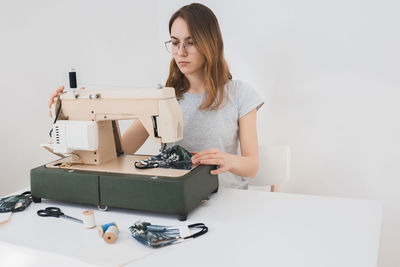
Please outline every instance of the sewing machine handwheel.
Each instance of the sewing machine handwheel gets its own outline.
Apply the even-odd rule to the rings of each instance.
[[[187,214],[179,214],[178,216],[178,220],[181,221],[186,221],[187,219]]]
[[[41,200],[41,198],[37,198],[32,196],[32,201],[35,203],[41,203],[42,198]]]

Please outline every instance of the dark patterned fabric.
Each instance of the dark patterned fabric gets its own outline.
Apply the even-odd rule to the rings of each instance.
[[[31,204],[32,200],[31,197],[30,192],[26,192],[20,195],[14,195],[6,197],[0,199],[0,213],[11,212],[15,212],[22,211]]]
[[[189,235],[183,237],[180,228],[172,226],[154,225],[148,222],[137,221],[133,226],[129,227],[132,237],[141,243],[149,247],[157,248],[180,242],[189,239],[198,237],[208,232],[208,227],[203,223],[197,223],[191,224],[186,226],[189,233]],[[186,227],[181,225],[181,228]]]
[[[159,155],[143,160],[138,160],[134,162],[135,167],[140,169],[153,168],[158,168],[158,167],[162,168],[183,169],[189,170],[192,168],[192,164],[191,159],[192,155],[185,149],[179,145],[175,145],[163,151]]]
[[[147,246],[151,247],[156,248],[172,244],[180,240],[181,239],[179,229],[165,226],[156,225],[152,225],[148,222],[144,222],[138,221],[133,226],[129,227],[132,237],[141,243]]]

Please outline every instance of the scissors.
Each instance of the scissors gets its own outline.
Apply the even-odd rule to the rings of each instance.
[[[72,220],[79,223],[83,223],[83,221],[79,219],[65,215],[63,212],[61,212],[60,208],[56,207],[47,207],[47,208],[40,210],[37,211],[37,214],[42,217],[55,217],[59,218],[60,217]]]

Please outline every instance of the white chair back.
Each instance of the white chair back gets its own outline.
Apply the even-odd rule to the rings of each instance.
[[[263,186],[278,185],[282,184],[287,181],[290,177],[290,162],[291,154],[290,147],[285,145],[260,145],[259,148],[259,169],[256,177],[248,179],[249,181],[249,186]]]

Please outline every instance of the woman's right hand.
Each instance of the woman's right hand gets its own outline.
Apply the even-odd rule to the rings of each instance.
[[[52,117],[52,114],[51,107],[54,102],[54,100],[57,96],[63,92],[64,88],[64,86],[60,86],[56,89],[57,90],[52,93],[48,102],[49,112],[50,117]]]
[[[57,96],[63,92],[64,88],[64,86],[60,86],[56,89],[57,90],[52,93],[48,102],[49,112],[50,117],[52,117],[52,114],[51,107],[54,102],[54,100]],[[81,87],[80,89],[85,89],[85,87]]]

